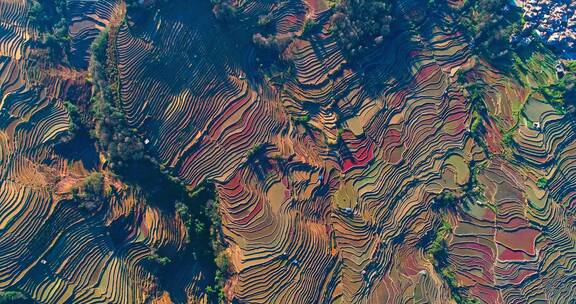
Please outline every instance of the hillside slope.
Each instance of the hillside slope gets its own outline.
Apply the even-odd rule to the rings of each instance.
[[[575,258],[576,147],[575,110],[567,101],[551,100],[559,84],[556,55],[538,44],[517,52],[513,66],[506,69],[483,56],[468,35],[455,25],[454,16],[428,9],[426,1],[396,1],[392,10],[396,17],[390,35],[355,62],[344,50],[333,26],[334,9],[326,1],[232,1],[235,21],[221,21],[208,0],[152,3],[137,11],[131,2],[104,0],[64,1],[67,36],[60,48],[46,43],[46,32],[29,20],[33,1],[0,0],[0,291],[17,290],[38,303],[335,303],[568,303],[576,299]],[[112,125],[109,144],[101,142],[108,117],[97,117],[96,99],[111,102],[128,135],[120,139]],[[132,177],[119,161],[129,168],[125,156],[114,156],[111,147],[144,163]],[[255,35],[273,35],[276,48],[259,45]],[[100,38],[104,46],[105,62],[97,62],[94,49]],[[565,62],[567,78],[576,72],[574,63]],[[443,1],[455,9],[463,1]],[[138,175],[154,176],[151,182]]]

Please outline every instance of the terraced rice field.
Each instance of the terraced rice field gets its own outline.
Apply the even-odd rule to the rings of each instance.
[[[36,29],[27,22],[29,1],[0,0],[0,290],[17,288],[39,303],[207,303],[204,266],[191,258],[183,261],[167,276],[152,270],[148,256],[159,251],[175,260],[185,251],[187,230],[180,216],[148,202],[141,190],[110,176],[94,141],[88,140],[71,154],[58,151],[72,118],[63,101],[89,99],[91,87],[87,70],[90,44],[106,27],[111,28],[110,48],[115,50],[122,110],[130,127],[149,142],[145,149],[191,190],[207,180],[215,184],[224,240],[231,273],[225,286],[226,299],[238,303],[454,303],[454,290],[435,266],[422,241],[445,223],[451,227],[446,237],[449,268],[461,293],[482,303],[572,303],[576,297],[576,132],[572,114],[559,111],[532,90],[535,84],[555,81],[554,61],[548,53],[539,59],[541,72],[528,71],[518,79],[478,58],[462,33],[451,28],[449,21],[439,17],[411,18],[425,15],[419,1],[399,1],[398,8],[406,17],[397,33],[367,57],[361,71],[347,63],[330,29],[328,4],[323,1],[237,1],[239,16],[271,15],[277,34],[295,37],[283,54],[294,61],[294,75],[282,83],[261,75],[251,42],[233,38],[242,30],[223,30],[210,12],[209,0],[197,6],[197,10],[158,11],[143,24],[122,23],[127,6],[121,0],[68,0],[70,46],[69,66],[34,66]],[[487,87],[482,96],[489,113],[483,147],[472,137],[473,108],[457,77],[469,69]],[[93,213],[80,210],[73,201],[70,189],[93,172],[103,172],[111,191],[107,201]],[[461,194],[473,175],[482,194],[448,212],[433,207],[444,190]],[[320,28],[310,36],[301,36],[303,24],[309,17],[315,19]],[[255,147],[261,147],[257,160],[250,156]],[[507,131],[511,139],[507,145],[503,139]],[[305,123],[294,119],[307,116]],[[545,188],[538,184],[545,177]]]

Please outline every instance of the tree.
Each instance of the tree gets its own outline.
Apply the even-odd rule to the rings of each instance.
[[[103,175],[99,172],[93,172],[87,177],[85,179],[82,186],[82,189],[85,195],[90,198],[97,198],[102,196],[104,188],[104,179]]]
[[[475,44],[473,50],[478,52],[483,58],[489,61],[493,64],[498,64],[507,67],[512,63],[512,45],[509,39],[520,31],[521,10],[509,5],[507,0],[478,0],[465,2],[464,7],[455,13],[457,23]],[[503,9],[506,7],[510,8],[507,10]]]
[[[32,302],[25,294],[20,291],[0,291],[0,304],[21,303],[32,303]]]
[[[36,0],[32,0],[28,14],[28,19],[31,25],[37,28],[40,38],[38,42],[49,49],[52,59],[57,59],[57,56],[62,54],[62,52],[67,53],[69,48],[69,39],[68,31],[69,23],[66,17],[68,5],[66,0],[42,0],[42,2]]]
[[[80,128],[81,123],[82,125],[80,114],[77,106],[68,101],[65,101],[64,104],[67,110],[70,117],[69,130],[70,134],[75,134]]]
[[[168,257],[159,255],[155,249],[152,249],[152,250],[151,254],[146,257],[148,261],[154,262],[155,263],[162,267],[166,266],[172,262],[170,258]]]
[[[102,202],[104,194],[104,178],[102,174],[98,172],[93,172],[83,180],[79,186],[72,189],[72,195],[73,199],[77,201],[79,208],[84,209],[91,211],[98,209]]]
[[[48,20],[47,16],[44,12],[44,9],[41,3],[35,0],[32,0],[30,8],[28,14],[28,20],[32,23],[36,25],[40,25],[45,24]]]
[[[394,20],[392,14],[393,0],[344,0],[336,6],[336,11],[331,18],[332,28],[336,39],[341,47],[346,58],[353,61],[363,55],[374,46],[383,42],[386,37],[391,33],[391,25]]]
[[[307,18],[304,24],[302,32],[302,36],[308,36],[309,34],[317,29],[319,24],[313,19],[309,18],[308,20]]]
[[[537,180],[537,186],[542,189],[546,188],[548,184],[548,180],[544,177],[542,177]]]
[[[458,198],[453,191],[447,190],[443,190],[441,194],[440,195],[436,197],[432,206],[433,209],[436,210],[455,209],[457,205],[459,200]]]
[[[231,1],[227,0],[212,0],[214,17],[219,20],[227,24],[235,22],[237,18],[237,12],[236,8]]]

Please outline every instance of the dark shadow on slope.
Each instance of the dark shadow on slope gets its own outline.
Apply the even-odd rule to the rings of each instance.
[[[54,147],[56,153],[66,159],[76,161],[81,161],[87,170],[91,171],[97,168],[99,163],[99,157],[96,148],[96,143],[87,130],[83,128],[74,134],[71,140],[58,142]]]

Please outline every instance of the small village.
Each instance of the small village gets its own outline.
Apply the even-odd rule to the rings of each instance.
[[[524,17],[525,23],[523,29],[524,32],[533,32],[543,40],[548,45],[553,47],[557,50],[565,57],[571,59],[576,58],[576,2],[569,0],[528,0],[526,1],[519,1],[518,5],[522,7],[524,11]]]

